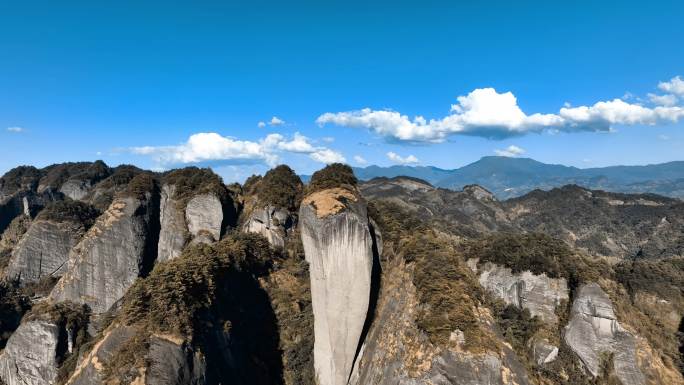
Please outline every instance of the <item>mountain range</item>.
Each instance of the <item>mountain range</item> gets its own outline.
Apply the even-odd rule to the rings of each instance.
[[[462,167],[450,170],[429,166],[412,166],[398,165],[387,167],[373,166],[353,168],[355,175],[362,180],[368,180],[378,177],[387,177],[408,176],[422,179],[437,187],[459,190],[468,185],[477,184],[491,191],[501,200],[520,196],[535,189],[547,190],[569,184],[575,184],[586,188],[628,193],[655,193],[666,196],[680,198],[684,197],[684,161],[675,161],[666,163],[640,166],[615,166],[596,168],[581,168],[540,162],[530,158],[516,158],[497,156],[489,156]]]

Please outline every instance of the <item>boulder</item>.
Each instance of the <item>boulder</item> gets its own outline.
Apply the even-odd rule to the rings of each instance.
[[[46,276],[60,277],[64,271],[70,250],[79,242],[83,233],[81,228],[70,223],[59,223],[51,221],[38,219],[32,223],[28,230],[18,243],[14,249],[8,266],[5,272],[6,277],[19,279],[22,284],[35,282]]]
[[[541,339],[536,341],[532,345],[532,351],[534,359],[537,365],[541,365],[546,364],[552,362],[557,358],[559,351],[558,347],[549,343],[546,339]]]
[[[636,337],[621,326],[614,312],[612,302],[608,296],[597,283],[591,283],[580,286],[572,307],[570,320],[565,329],[564,340],[575,353],[594,378],[601,374],[602,356],[612,353],[615,374],[623,385],[641,385],[646,383],[646,379],[639,367],[636,349]]]
[[[53,385],[58,373],[58,349],[60,329],[56,323],[45,320],[35,320],[22,323],[9,339],[7,345],[0,355],[0,377],[6,385]]]
[[[299,216],[301,223],[300,230],[306,259],[310,265],[311,290],[314,319],[314,366],[319,385],[342,385],[347,384],[352,368],[369,307],[373,261],[373,241],[369,227],[366,203],[355,191],[339,188],[334,188],[316,192],[306,197],[302,203]]]
[[[123,297],[126,291],[145,270],[150,267],[156,253],[154,247],[157,243],[156,232],[158,228],[158,197],[146,192],[145,198],[126,196],[115,199],[106,211],[101,215],[76,246],[71,250],[66,271],[49,295],[53,301],[63,301],[67,300],[88,305],[96,315],[105,312]]]

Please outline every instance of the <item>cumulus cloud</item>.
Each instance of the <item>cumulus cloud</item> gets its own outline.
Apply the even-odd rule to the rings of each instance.
[[[556,113],[547,114],[541,113],[526,114],[519,106],[516,97],[510,92],[499,93],[493,88],[475,89],[467,95],[458,97],[456,104],[452,105],[450,114],[442,118],[428,120],[422,116],[411,117],[392,110],[374,110],[366,108],[360,110],[340,112],[328,112],[319,116],[316,121],[321,126],[331,124],[340,126],[365,128],[392,141],[427,143],[437,143],[445,141],[447,137],[458,134],[500,139],[532,133],[549,132],[573,132],[584,131],[607,132],[613,131],[613,125],[653,125],[661,123],[676,122],[684,117],[684,107],[664,104],[669,97],[661,100],[656,107],[648,107],[618,99],[598,102],[592,105],[573,107],[567,104]],[[667,83],[661,83],[660,88],[673,93],[679,92],[680,81],[678,77]]]
[[[359,155],[355,155],[353,158],[356,163],[360,165],[365,165],[368,163],[366,159]]]
[[[257,124],[258,128],[263,128],[267,126],[267,125],[272,126],[280,126],[285,124],[286,122],[283,120],[275,116],[274,116],[267,122],[263,121],[259,121]]]
[[[285,121],[275,116],[273,116],[270,121],[269,124],[272,126],[277,126],[285,124]]]
[[[417,163],[420,161],[413,155],[409,155],[405,157],[401,157],[401,156],[393,152],[389,152],[386,154],[388,158],[389,159],[395,163],[404,165]]]
[[[8,128],[6,129],[8,132],[19,133],[23,132],[25,130],[22,127],[14,126],[10,127],[6,127]]]
[[[660,95],[649,93],[647,96],[652,103],[656,105],[662,106],[669,107],[673,106],[677,104],[678,98],[674,95],[670,94]]]
[[[666,82],[661,82],[658,84],[658,88],[665,92],[673,94],[680,95],[684,96],[684,80],[681,79],[679,75]]]
[[[315,161],[325,163],[344,162],[345,160],[341,153],[324,147],[314,146],[308,138],[296,132],[290,140],[280,134],[270,134],[257,141],[247,141],[225,136],[215,133],[198,133],[190,136],[185,143],[174,146],[145,146],[129,148],[131,152],[137,154],[151,156],[160,164],[182,164],[218,161],[225,161],[233,163],[264,163],[270,166],[277,164],[281,153],[292,153],[305,154]]]
[[[527,152],[523,149],[519,147],[514,145],[511,145],[507,147],[508,148],[494,150],[495,153],[500,156],[511,157],[516,157],[521,155]]]

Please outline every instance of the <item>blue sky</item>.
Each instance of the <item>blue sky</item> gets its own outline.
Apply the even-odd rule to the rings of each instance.
[[[510,2],[401,1],[383,2],[218,2],[206,1],[184,2],[39,2],[0,2],[0,173],[22,163],[43,166],[56,162],[101,159],[112,165],[129,162],[145,168],[172,168],[190,164],[210,165],[228,180],[238,180],[282,161],[308,174],[328,161],[343,159],[351,165],[405,163],[455,168],[500,151],[541,161],[586,167],[684,160],[684,94],[677,76],[684,76],[684,30],[681,26],[683,2],[564,2],[536,1]]]

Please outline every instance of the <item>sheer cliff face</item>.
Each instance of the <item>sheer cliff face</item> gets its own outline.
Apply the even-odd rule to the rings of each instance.
[[[17,279],[24,283],[35,282],[46,276],[59,277],[65,270],[69,252],[78,242],[83,234],[82,228],[69,223],[61,223],[45,220],[37,220],[32,223],[27,232],[21,239],[14,249],[10,262],[6,270],[5,276],[11,279]]]
[[[338,188],[320,191],[312,194],[305,198],[300,209],[300,228],[306,259],[310,265],[311,289],[314,317],[314,362],[316,374],[320,385],[345,385],[349,378],[362,331],[368,312],[373,262],[373,241],[370,233],[365,201],[354,192]]]
[[[149,255],[152,249],[150,242],[156,243],[154,224],[158,214],[158,197],[151,193],[146,193],[145,198],[127,197],[117,198],[86,234],[78,245],[71,250],[66,271],[51,293],[50,298],[55,302],[69,300],[74,302],[87,304],[94,313],[102,313],[107,311],[124,295],[126,291],[141,274],[149,263],[146,258],[155,258]]]
[[[190,242],[195,243],[199,242],[210,243],[220,239],[224,217],[224,203],[227,205],[231,202],[223,202],[215,195],[210,193],[197,195],[185,202],[178,199],[175,185],[166,184],[161,188],[160,219],[161,228],[159,236],[158,253],[158,261],[165,261],[179,256],[186,244]]]

